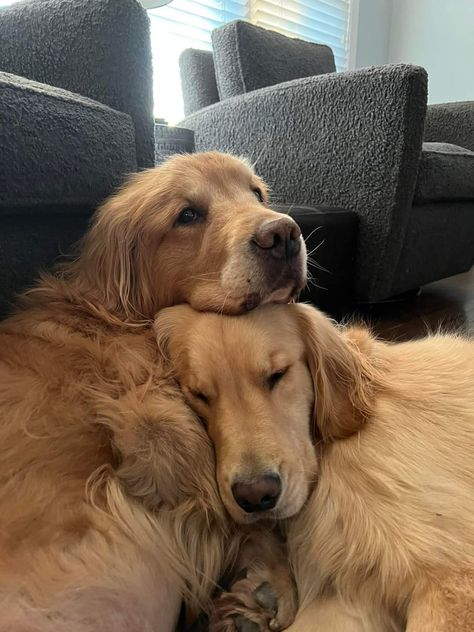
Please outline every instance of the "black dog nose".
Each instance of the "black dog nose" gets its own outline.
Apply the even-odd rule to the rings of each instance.
[[[298,225],[289,217],[283,217],[278,219],[264,221],[257,230],[253,238],[253,243],[257,245],[259,249],[267,252],[277,259],[288,259],[297,255],[301,248],[301,231]]]
[[[265,475],[254,479],[250,482],[237,481],[232,486],[232,491],[234,498],[237,503],[246,513],[250,513],[269,510],[275,507],[281,492],[281,478],[277,475]]]

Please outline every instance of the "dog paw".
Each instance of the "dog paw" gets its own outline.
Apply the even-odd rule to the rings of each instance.
[[[228,591],[221,594],[214,603],[214,609],[210,618],[209,632],[276,632],[286,629],[293,621],[297,608],[295,589],[293,582],[289,574],[284,570],[273,572],[267,568],[261,568],[247,572],[245,577],[237,578]]]

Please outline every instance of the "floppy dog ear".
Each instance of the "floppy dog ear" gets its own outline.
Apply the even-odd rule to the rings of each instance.
[[[99,209],[92,225],[83,242],[81,261],[81,273],[91,279],[101,294],[100,299],[108,309],[134,319],[146,317],[151,297],[147,296],[147,263],[143,256],[147,250],[142,241],[139,213],[134,193],[125,187],[114,196],[108,199]]]
[[[122,317],[138,320],[147,320],[153,317],[157,307],[157,289],[154,285],[153,252],[160,237],[160,218],[166,219],[166,213],[157,213],[162,203],[160,196],[166,182],[160,178],[160,169],[146,170],[131,176],[122,188],[114,195],[108,198],[97,211],[90,228],[82,240],[80,257],[71,268],[78,282],[85,285],[89,290],[91,286],[96,290],[98,310],[102,306]]]
[[[312,376],[315,396],[314,411],[314,422],[318,432],[324,441],[340,439],[357,432],[366,419],[370,416],[377,387],[374,370],[370,360],[370,349],[373,343],[368,330],[352,330],[352,335],[348,335],[336,327],[324,314],[307,305],[295,305],[299,328],[306,346],[308,366]]]
[[[171,361],[175,366],[181,357],[184,351],[184,344],[187,337],[186,335],[195,320],[199,317],[199,313],[188,305],[184,304],[176,306],[162,309],[157,314],[153,325],[153,329],[155,334],[158,347],[164,360]]]

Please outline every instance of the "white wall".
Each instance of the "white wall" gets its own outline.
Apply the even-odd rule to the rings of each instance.
[[[429,102],[434,103],[450,101],[474,100],[474,0],[359,0],[358,32],[355,59],[355,67],[401,62],[421,65],[427,69],[429,78]]]
[[[390,63],[405,62],[419,64],[427,69],[429,80],[429,102],[436,103],[450,101],[474,100],[474,0],[394,0],[388,60]]]
[[[362,67],[374,65],[382,65],[388,63],[388,59],[393,0],[359,0],[359,8],[358,29],[355,62],[355,67]]]

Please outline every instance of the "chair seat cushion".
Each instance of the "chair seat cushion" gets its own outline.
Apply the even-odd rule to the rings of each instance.
[[[414,199],[414,204],[421,204],[436,201],[468,200],[474,200],[474,152],[459,146],[445,143],[425,142],[423,147]]]
[[[137,169],[134,127],[130,117],[92,100],[70,92],[26,79],[12,74],[0,72],[0,146],[1,158],[0,181],[0,214],[21,212],[26,209],[29,213],[54,204],[64,209],[95,205],[111,192],[123,179],[124,175]]]
[[[335,71],[335,62],[333,52],[328,46],[288,37],[273,31],[256,26],[238,19],[212,31],[212,40],[216,77],[219,96],[221,100],[246,93],[261,88],[300,78],[333,72]]]

